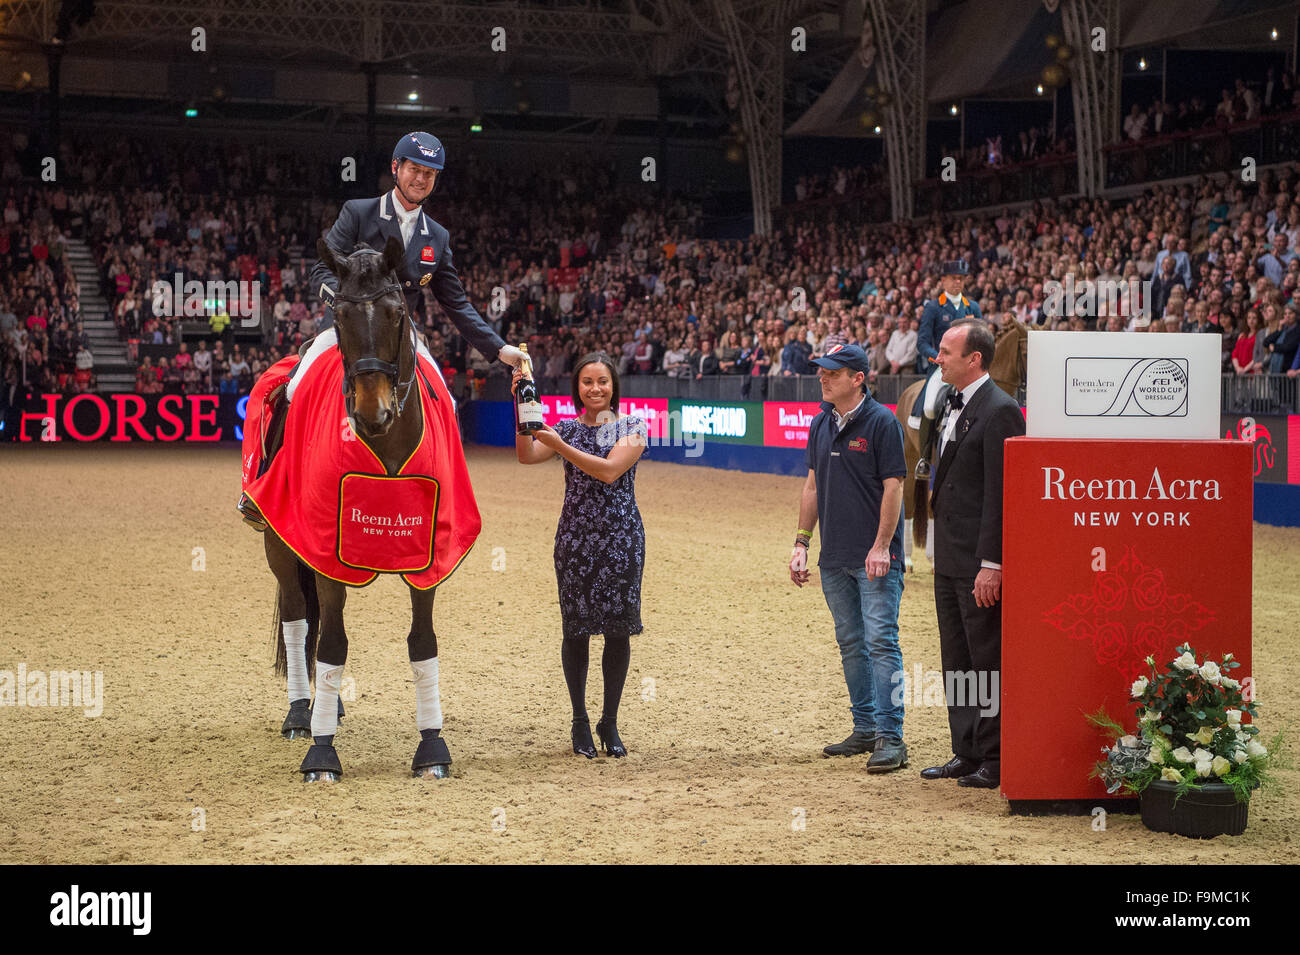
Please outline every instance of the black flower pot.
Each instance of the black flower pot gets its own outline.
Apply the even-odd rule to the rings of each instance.
[[[1153,782],[1140,793],[1141,819],[1148,829],[1159,832],[1167,832],[1195,838],[1212,838],[1219,835],[1241,835],[1247,827],[1248,801],[1238,803],[1233,788],[1223,783],[1207,783],[1189,790],[1175,801],[1177,784],[1169,781],[1159,780]]]

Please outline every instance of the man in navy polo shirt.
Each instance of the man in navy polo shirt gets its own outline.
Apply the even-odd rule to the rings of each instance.
[[[869,773],[889,772],[907,765],[907,749],[902,739],[903,705],[894,692],[903,669],[897,624],[903,586],[903,481],[905,474],[903,435],[896,418],[866,392],[867,355],[858,345],[836,345],[816,361],[824,402],[810,427],[806,458],[809,471],[801,496],[797,536],[790,562],[791,579],[798,587],[808,582],[807,555],[812,529],[821,521],[821,547],[818,563],[824,595],[834,620],[853,717],[853,731],[844,741],[824,748],[826,756],[872,753],[866,766]]]

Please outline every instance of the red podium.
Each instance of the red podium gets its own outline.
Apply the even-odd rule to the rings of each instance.
[[[1002,686],[1002,792],[1010,800],[1112,800],[1099,780],[1088,778],[1106,740],[1084,717],[1102,707],[1126,727],[1136,728],[1129,686],[1148,669],[1143,659],[1153,655],[1160,672],[1175,656],[1174,647],[1189,641],[1200,657],[1216,660],[1229,651],[1242,663],[1241,673],[1251,675],[1252,511],[1252,447],[1247,442],[1012,438],[1005,445]]]

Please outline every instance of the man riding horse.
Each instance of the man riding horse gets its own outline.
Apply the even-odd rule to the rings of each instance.
[[[941,281],[942,292],[937,299],[927,302],[923,311],[917,337],[918,363],[929,377],[911,413],[908,423],[911,428],[919,429],[923,462],[928,462],[935,435],[935,426],[940,409],[940,400],[943,384],[936,360],[940,341],[953,322],[965,318],[983,318],[979,306],[963,294],[963,288],[969,269],[965,259],[960,258],[943,263]]]
[[[426,285],[465,339],[486,357],[496,357],[513,368],[525,357],[519,349],[506,344],[469,302],[454,263],[447,230],[423,212],[421,205],[435,190],[445,163],[445,151],[439,140],[427,132],[415,131],[401,137],[393,150],[391,167],[395,188],[378,198],[346,201],[325,240],[336,256],[346,256],[362,243],[380,252],[390,238],[398,238],[405,253],[395,272],[410,316],[424,315],[422,291]],[[339,280],[323,261],[318,260],[311,271],[310,284],[326,307],[318,334],[294,370],[286,388],[269,397],[267,447],[261,467],[268,467],[282,434],[284,413],[307,369],[337,344],[334,322],[334,302]],[[261,532],[267,524],[245,496],[238,505],[246,521]],[[417,353],[433,362],[422,340],[417,336]]]

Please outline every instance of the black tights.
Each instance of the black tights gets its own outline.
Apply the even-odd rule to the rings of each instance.
[[[627,635],[607,635],[604,639],[604,648],[602,658],[602,672],[604,683],[603,718],[612,722],[616,721],[618,709],[630,662],[630,639]],[[589,659],[589,636],[562,640],[562,664],[575,720],[587,719],[585,694]]]

